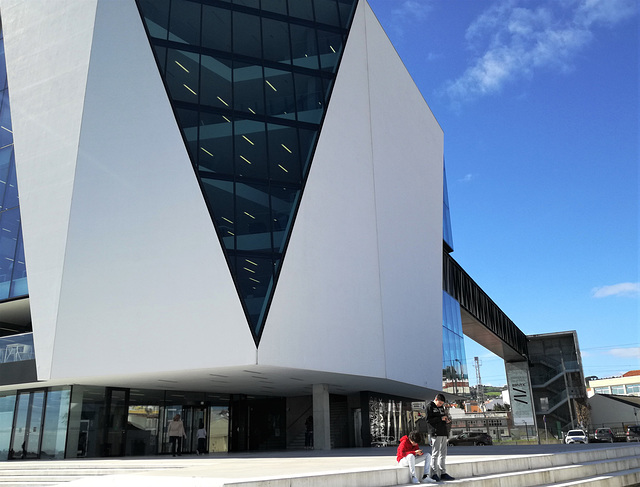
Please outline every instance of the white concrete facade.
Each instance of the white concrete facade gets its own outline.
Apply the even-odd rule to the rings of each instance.
[[[308,384],[327,384],[327,390],[370,390],[419,397],[441,388],[442,352],[442,273],[443,133],[366,2],[359,2],[259,347],[255,345],[219,241],[200,190],[140,18],[134,0],[88,0],[33,1],[1,0],[24,240],[39,380],[63,383],[99,383],[126,386],[159,387],[168,380],[179,382],[183,389],[261,392],[261,383],[246,376],[248,371],[267,374],[273,382],[272,393],[287,395],[292,373]],[[211,373],[226,375],[233,385],[211,385]]]

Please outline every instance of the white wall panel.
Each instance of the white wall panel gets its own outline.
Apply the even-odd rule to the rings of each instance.
[[[49,379],[59,298],[79,135],[96,6],[96,1],[50,0],[2,0],[0,4],[4,37],[22,223],[37,363],[38,379]]]
[[[441,389],[442,349],[442,271],[443,132],[370,8],[366,7],[366,20],[373,157],[383,318],[388,378],[436,389]],[[410,357],[411,367],[400,357]]]
[[[79,149],[60,302],[52,376],[56,378],[89,375],[157,372],[255,363],[255,347],[225,260],[174,117],[134,0],[99,0],[98,5]]]
[[[339,71],[285,259],[259,348],[259,363],[379,377],[384,377],[384,354],[380,297],[376,222],[367,83],[367,63],[363,11],[364,2],[360,2]]]
[[[440,389],[442,360],[441,342],[442,330],[442,131],[367,4],[360,2],[342,61],[285,260],[259,350],[259,363],[323,370],[390,379],[419,386]]]

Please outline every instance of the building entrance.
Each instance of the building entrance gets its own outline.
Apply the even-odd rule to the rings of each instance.
[[[182,419],[187,437],[184,441],[183,446],[183,453],[195,453],[197,450],[197,430],[201,427],[206,427],[208,420],[208,408],[203,405],[201,406],[184,406],[182,409]]]
[[[44,390],[34,391],[19,393],[17,399],[17,403],[8,458],[11,459],[32,459],[39,458],[40,443],[42,427],[45,394]]]

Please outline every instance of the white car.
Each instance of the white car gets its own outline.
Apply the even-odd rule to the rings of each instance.
[[[586,444],[589,442],[587,434],[582,430],[570,430],[567,434],[565,438],[565,444],[581,443]]]

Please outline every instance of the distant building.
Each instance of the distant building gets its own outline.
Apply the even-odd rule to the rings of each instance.
[[[511,436],[512,422],[512,416],[510,411],[488,412],[479,412],[476,401],[465,402],[465,410],[458,408],[451,408],[449,411],[452,419],[451,430],[451,436],[453,436],[467,432],[484,432],[490,435],[494,439]]]
[[[640,370],[634,370],[626,373],[619,377],[613,377],[601,379],[597,378],[588,380],[587,387],[588,396],[591,397],[595,394],[603,394],[627,396],[636,396],[640,397]]]

